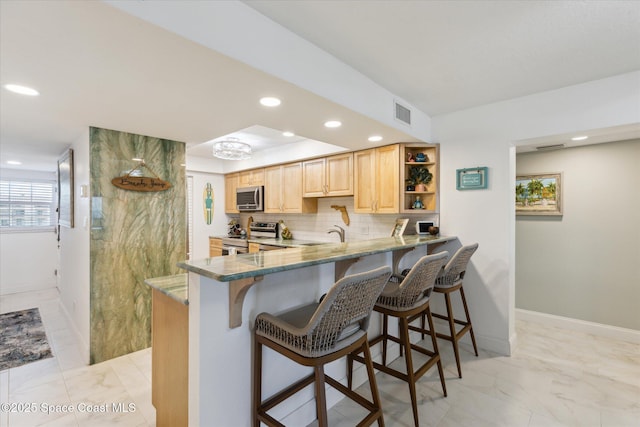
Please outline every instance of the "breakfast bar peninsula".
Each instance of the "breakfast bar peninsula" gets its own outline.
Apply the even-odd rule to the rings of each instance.
[[[252,360],[252,333],[253,321],[260,312],[276,313],[317,300],[343,275],[369,270],[384,265],[390,265],[396,272],[411,266],[423,255],[443,250],[456,250],[457,238],[452,236],[416,236],[391,237],[342,243],[328,243],[253,253],[215,257],[178,263],[178,266],[188,271],[189,363],[189,425],[251,426]],[[263,356],[264,369],[263,396],[269,396],[307,374],[307,370],[267,350]],[[313,388],[308,388],[273,410],[273,415],[287,425],[306,425],[315,419]],[[327,373],[338,378],[345,378],[345,364],[337,363],[328,367]],[[326,402],[330,407],[342,397],[329,388]],[[372,319],[371,328],[378,328],[378,322]]]

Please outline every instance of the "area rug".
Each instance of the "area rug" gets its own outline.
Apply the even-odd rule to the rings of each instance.
[[[45,331],[38,308],[33,308],[25,310],[2,314],[0,314],[0,371],[19,366],[35,361],[52,357],[52,352],[47,340]]]

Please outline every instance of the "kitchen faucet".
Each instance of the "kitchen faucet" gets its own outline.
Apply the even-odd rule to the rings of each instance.
[[[331,229],[327,232],[328,234],[333,233],[338,233],[340,237],[340,242],[344,242],[345,240],[345,231],[342,227],[335,225],[333,225],[339,229],[337,230],[335,229]]]

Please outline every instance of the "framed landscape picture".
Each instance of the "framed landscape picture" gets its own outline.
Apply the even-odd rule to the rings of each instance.
[[[403,218],[405,219],[396,219],[396,221],[392,230],[391,237],[398,237],[402,236],[407,225],[409,220],[408,218]]]
[[[547,174],[537,174],[517,175],[516,180],[515,197],[516,215],[535,215],[562,216],[562,192],[561,173],[549,173]]]

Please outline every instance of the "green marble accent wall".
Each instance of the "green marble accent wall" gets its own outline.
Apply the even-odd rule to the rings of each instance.
[[[186,258],[186,224],[185,143],[91,127],[90,132],[90,180],[91,194],[90,271],[90,364],[97,363],[149,347],[151,343],[151,289],[143,283],[145,279],[180,273],[175,263]],[[155,174],[173,185],[169,190],[158,192],[140,192],[123,190],[110,183],[113,178],[124,175],[137,165],[133,158],[142,158]],[[151,172],[143,168],[144,176],[155,176]]]

